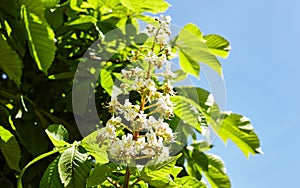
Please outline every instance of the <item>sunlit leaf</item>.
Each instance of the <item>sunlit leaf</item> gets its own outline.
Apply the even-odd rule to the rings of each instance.
[[[76,19],[65,23],[65,25],[71,26],[74,25],[78,25],[88,23],[96,23],[98,21],[97,18],[94,17],[89,15],[78,15],[80,16]]]
[[[94,132],[87,136],[83,138],[81,145],[83,147],[87,150],[89,154],[95,158],[95,163],[98,164],[104,164],[109,162],[108,155],[105,148],[100,148],[98,143],[97,142],[98,131],[94,131]]]
[[[178,155],[173,157],[169,157],[169,159],[163,161],[158,163],[154,160],[149,161],[144,168],[143,168],[141,172],[141,176],[142,180],[148,183],[152,186],[158,187],[167,186],[173,183],[170,178],[169,176],[176,163],[176,161],[180,158],[181,154]]]
[[[205,176],[212,188],[230,188],[231,186],[231,184],[228,176],[227,176],[225,168],[224,163],[218,156],[210,154],[206,154],[208,158],[209,164],[208,168],[209,167],[207,171],[204,171]]]
[[[114,84],[111,74],[111,73],[104,69],[101,69],[100,75],[101,85],[109,94],[110,95],[111,95],[113,86]]]
[[[88,10],[80,8],[81,3],[82,5],[82,0],[70,0],[70,8],[74,10],[74,11],[81,12],[85,12]]]
[[[67,145],[69,144],[66,142],[68,138],[68,133],[66,129],[61,125],[50,125],[46,130],[46,132],[49,138],[55,147],[61,147]]]
[[[184,72],[194,75],[195,77],[199,77],[200,73],[200,64],[197,62],[191,57],[183,51],[179,51],[179,60],[180,66]]]
[[[231,49],[230,47],[230,43],[224,38],[221,36],[214,34],[209,34],[202,37],[207,41],[205,43],[209,49],[212,54],[219,56],[223,58],[227,58]]]
[[[52,63],[53,62],[56,49],[54,40],[55,40],[54,32],[53,31],[48,25],[45,21],[44,21],[38,16],[32,13],[27,11],[26,5],[22,5],[22,14],[26,29],[28,43],[31,55],[35,61],[39,69],[43,71],[46,74]]]
[[[4,127],[0,126],[0,148],[3,155],[7,163],[10,168],[15,170],[20,171],[19,166],[19,164],[21,156],[21,151],[18,143],[14,135],[9,132],[11,131],[6,130]]]
[[[201,129],[199,121],[199,117],[201,112],[198,110],[200,110],[198,104],[197,104],[193,101],[183,96],[174,96],[170,98],[174,105],[174,114],[182,120],[183,122],[184,123],[189,125],[199,132],[201,132]]]
[[[262,152],[259,140],[251,124],[249,119],[241,115],[237,114],[230,113],[226,113],[224,119],[218,124],[216,124],[212,126],[217,133],[220,138],[226,143],[229,139],[233,141],[239,148],[244,154],[247,158],[251,154],[263,153]]]
[[[198,67],[194,65],[196,61],[197,64],[201,62],[207,65],[215,71],[221,76],[223,76],[222,69],[221,65],[216,57],[211,53],[209,49],[205,43],[205,40],[203,39],[201,31],[193,24],[187,24],[179,33],[172,42],[173,46],[174,46],[178,49],[179,53],[179,59],[180,65],[184,67],[186,72],[195,75],[197,72]],[[187,63],[190,65],[185,65]]]
[[[60,158],[58,162],[58,169],[60,178],[65,188],[66,187],[84,187],[86,183],[86,179],[88,178],[89,173],[91,169],[91,164],[89,160],[88,159],[88,154],[79,152],[78,150],[78,146],[74,143],[73,146],[62,153]]]
[[[136,13],[150,12],[151,13],[155,14],[163,12],[167,10],[170,5],[164,0],[143,0],[145,1],[137,0],[120,0],[121,3],[126,7]]]
[[[11,48],[5,40],[0,35],[0,50],[1,48],[0,55],[0,69],[1,69],[7,74],[9,78],[15,82],[18,87],[19,87],[21,83],[22,69],[23,67],[22,62],[18,54],[13,50]]]
[[[206,188],[206,185],[195,178],[191,176],[184,176],[186,177],[179,178],[175,178],[175,182],[179,188],[179,185],[182,188]]]

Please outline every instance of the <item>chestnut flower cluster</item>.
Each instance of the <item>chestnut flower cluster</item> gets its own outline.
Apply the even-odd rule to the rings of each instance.
[[[161,18],[156,20],[159,24],[159,28],[152,25],[147,26],[146,31],[149,37],[153,37],[153,46],[148,48],[142,52],[134,52],[135,56],[131,58],[131,62],[142,61],[149,67],[146,70],[138,66],[121,70],[122,82],[119,87],[115,87],[115,90],[109,103],[109,111],[113,116],[108,120],[105,127],[99,130],[98,138],[99,144],[107,144],[107,152],[110,158],[117,161],[124,161],[128,162],[133,160],[142,159],[150,159],[154,158],[163,159],[169,156],[171,149],[170,144],[175,140],[175,135],[169,125],[165,120],[170,119],[173,115],[173,105],[170,99],[175,93],[170,81],[175,76],[171,69],[171,62],[167,61],[170,54],[170,48],[167,43],[170,35],[170,17],[161,16]],[[128,99],[121,99],[133,91],[137,92],[140,97],[137,101],[131,101]],[[159,53],[155,52],[154,45],[158,46]],[[120,135],[120,130],[125,130]]]

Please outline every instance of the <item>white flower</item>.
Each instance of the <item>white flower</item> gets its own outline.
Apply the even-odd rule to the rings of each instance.
[[[147,142],[151,145],[153,146],[154,145],[155,146],[157,142],[156,134],[153,132],[150,132],[146,133]]]
[[[118,139],[114,139],[116,140],[111,140],[109,149],[108,150],[110,157],[115,159],[119,159],[121,151],[121,141]]]
[[[135,144],[135,149],[137,154],[140,154],[145,147],[146,145],[145,137],[139,137]]]
[[[156,90],[156,86],[155,82],[151,79],[147,79],[145,82],[145,85],[150,92],[149,95],[152,96],[155,94]]]
[[[156,132],[156,134],[164,137],[167,142],[172,142],[174,139],[174,134],[172,130],[167,123],[163,122],[157,127]]]
[[[145,71],[139,67],[134,67],[136,68],[132,69],[132,72],[134,76],[138,77],[142,77],[143,76]]]
[[[158,56],[152,51],[150,51],[145,58],[145,61],[151,63],[155,65],[158,59]]]
[[[107,122],[106,127],[102,128],[99,132],[98,134],[100,135],[98,136],[105,139],[114,138],[116,137],[116,130],[114,126],[112,124],[108,123]]]
[[[125,99],[124,108],[124,110],[130,110],[132,107],[132,103],[128,100],[130,99]]]
[[[171,16],[167,15],[168,16],[162,15],[160,15],[161,20],[167,23],[170,23],[172,20]]]
[[[164,74],[167,76],[165,77],[172,78],[176,77],[176,75],[172,70],[171,65],[172,67],[172,62],[168,61],[166,61],[165,65],[165,69]]]
[[[166,95],[165,95],[158,99],[158,108],[157,108],[159,112],[160,112],[164,115],[167,115],[168,116],[173,114],[173,105],[170,99],[170,95],[168,94]]]
[[[132,85],[132,89],[138,91],[140,91],[144,86],[144,80],[142,79],[137,77],[134,81],[134,83]]]
[[[117,112],[121,105],[118,101],[119,100],[115,97],[114,99],[113,97],[109,103],[109,111],[112,113],[117,113]]]
[[[138,116],[138,112],[137,112],[133,109],[129,109],[128,111],[124,111],[124,118],[128,121],[134,121],[137,116]]]

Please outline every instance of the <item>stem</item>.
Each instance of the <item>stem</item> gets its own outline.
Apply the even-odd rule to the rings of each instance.
[[[153,114],[159,111],[157,108],[146,115],[148,116],[148,117]]]
[[[130,170],[128,165],[127,163],[126,172],[124,186],[124,188],[129,188],[129,184],[130,174]]]
[[[149,79],[150,78],[151,66],[152,65],[150,61],[149,63],[147,72],[147,76],[146,79]]]
[[[148,110],[147,109],[160,105],[157,103],[153,103],[155,104],[152,104],[148,106],[144,107],[144,110]]]

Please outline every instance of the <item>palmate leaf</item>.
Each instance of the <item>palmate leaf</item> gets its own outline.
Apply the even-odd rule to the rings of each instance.
[[[213,129],[217,132],[218,136],[226,143],[228,139],[232,140],[234,144],[236,144],[246,157],[248,158],[250,154],[252,154],[263,153],[260,147],[260,143],[258,137],[254,131],[254,129],[250,122],[250,120],[242,115],[230,113],[225,113],[224,119],[218,124],[216,124],[212,125]]]
[[[187,24],[179,33],[173,41],[172,45],[178,49],[179,53],[179,62],[184,71],[198,77],[199,75],[198,67],[194,65],[196,61],[197,64],[201,62],[207,65],[215,71],[221,76],[223,77],[222,68],[217,58],[211,52],[206,44],[201,32],[197,26],[193,24]]]
[[[19,164],[21,156],[21,151],[18,143],[14,135],[12,134],[7,130],[4,127],[0,126],[0,148],[3,155],[7,163],[10,168],[15,170],[20,171],[19,166]]]
[[[60,156],[58,156],[55,160],[51,162],[44,173],[44,174],[40,182],[40,187],[45,188],[62,188],[64,187],[60,179],[58,171],[58,163]]]
[[[201,152],[198,147],[189,147],[187,151],[186,153],[185,151],[185,156],[187,160],[187,169],[188,174],[198,179],[199,180],[201,180],[203,175],[204,175],[209,182],[212,187],[213,188],[230,188],[230,181],[226,173],[226,168],[225,170],[224,162],[218,156]]]
[[[229,54],[231,47],[230,49],[230,44],[226,39],[221,36],[214,34],[209,34],[202,37],[207,41],[205,43],[209,49],[212,54],[219,56],[223,58],[227,58]]]
[[[68,143],[66,142],[68,138],[68,133],[66,129],[61,125],[57,125],[53,124],[55,125],[50,125],[45,131],[51,141],[55,147],[62,147],[68,145]]]
[[[176,163],[176,161],[180,158],[181,154],[179,154],[179,155],[171,157],[169,157],[169,159],[163,161],[159,163],[158,163],[154,160],[149,161],[143,169],[142,168],[141,175],[141,179],[152,186],[157,187],[165,187],[174,184],[174,182],[172,182],[169,176]]]
[[[218,108],[214,102],[212,95],[207,91],[203,89],[199,88],[191,87],[180,87],[175,89],[179,94],[185,96],[193,101],[198,104],[201,109],[204,113],[208,122],[219,137],[226,143],[228,139],[232,140],[239,148],[243,152],[246,157],[249,157],[249,154],[253,154],[262,153],[260,146],[259,140],[248,118],[244,117],[241,115],[229,113],[222,113]],[[217,123],[218,120],[221,123]]]
[[[184,86],[182,87],[177,87],[175,88],[179,95],[185,96],[186,97],[198,104],[203,110],[208,111],[208,109],[214,105],[214,98],[212,94],[206,90],[198,87]]]
[[[200,110],[198,105],[193,101],[183,96],[174,96],[170,98],[174,105],[174,114],[182,120],[183,122],[184,123],[189,125],[199,132],[201,132],[201,128],[200,125],[198,116],[199,117],[201,112],[198,110]]]
[[[27,34],[27,38],[31,55],[35,61],[39,69],[43,71],[46,74],[52,63],[54,59],[56,48],[54,40],[55,40],[54,33],[53,31],[44,20],[44,19],[33,13],[28,11],[25,5],[23,5],[21,9],[22,13],[22,16],[24,21]]]
[[[125,7],[129,9],[135,13],[139,14],[145,12],[147,12],[155,14],[159,13],[164,12],[167,10],[170,5],[164,0],[120,0],[120,1]]]
[[[0,55],[0,69],[1,69],[7,74],[9,78],[15,82],[18,87],[20,86],[21,82],[22,71],[23,65],[21,60],[18,54],[13,50],[11,48],[5,40],[0,35],[0,50],[1,48]]]
[[[97,142],[97,137],[99,133],[99,131],[97,130],[87,136],[83,138],[82,143],[81,141],[81,146],[85,148],[85,150],[87,150],[90,155],[94,157],[96,165],[97,164],[105,164],[109,162],[108,155],[106,151],[106,148],[102,147],[102,149]]]
[[[97,18],[94,17],[89,15],[79,15],[78,18],[77,18],[74,20],[67,22],[65,22],[65,25],[71,26],[73,25],[77,25],[89,23],[96,23],[98,21]]]
[[[178,53],[180,61],[180,66],[183,71],[192,75],[196,77],[199,77],[200,69],[200,64],[197,62],[187,54],[183,51],[179,51]]]
[[[218,156],[210,154],[206,154],[206,157],[207,155],[209,165],[208,166],[208,170],[203,172],[205,176],[212,188],[230,188],[231,186],[231,184],[228,176],[227,176],[225,168],[224,163]]]
[[[101,85],[109,94],[110,95],[111,95],[113,86],[114,84],[114,82],[110,73],[111,72],[106,71],[108,70],[102,69],[101,70],[100,75],[100,79]]]
[[[88,154],[84,153],[81,153],[78,149],[78,145],[74,142],[73,146],[63,152],[58,162],[58,168],[59,174],[61,181],[64,185],[64,187],[84,187],[86,183],[86,179],[88,178],[90,170],[91,170],[91,163],[88,159]]]
[[[185,188],[206,188],[206,185],[195,178],[191,176],[184,176],[186,177],[179,178],[175,178],[175,183],[176,183],[178,187]]]
[[[109,163],[111,164],[106,164],[97,166],[92,170],[89,177],[87,181],[87,187],[97,186],[103,183],[111,173],[112,172],[117,169],[118,165],[113,163]]]

